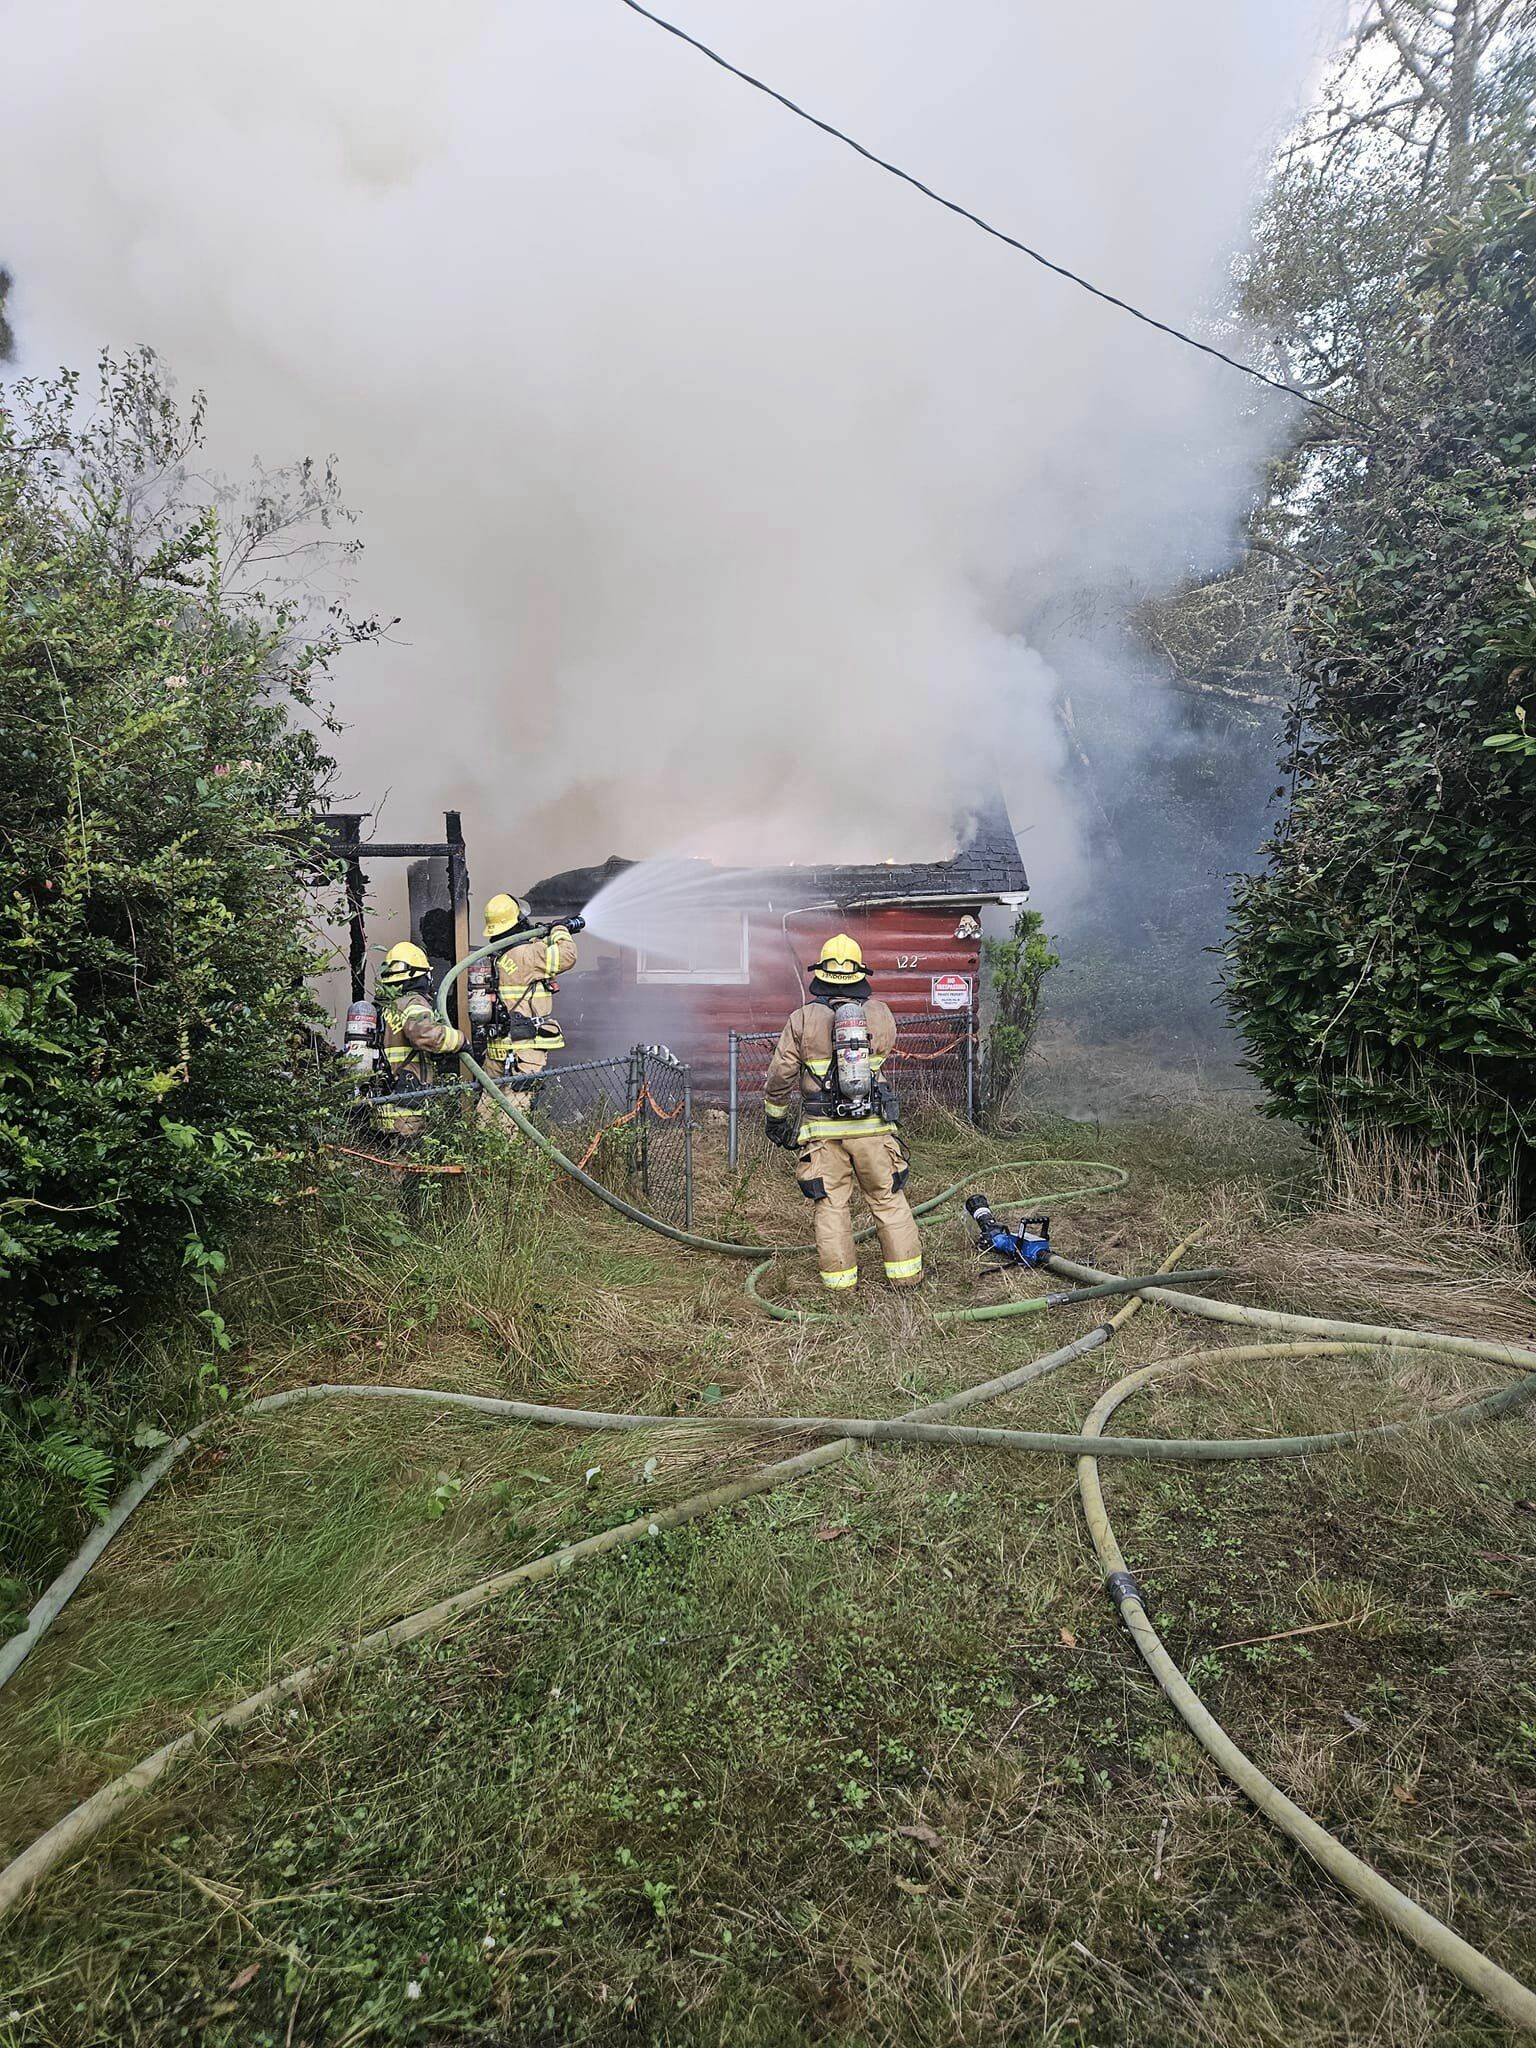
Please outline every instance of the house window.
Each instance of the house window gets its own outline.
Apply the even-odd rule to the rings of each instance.
[[[637,981],[642,984],[744,985],[749,981],[747,915],[736,911],[706,911],[689,917],[686,928],[663,948],[639,949],[637,956]]]

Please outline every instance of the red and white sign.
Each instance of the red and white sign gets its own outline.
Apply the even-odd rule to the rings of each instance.
[[[943,1011],[969,1010],[971,1001],[971,982],[969,977],[958,974],[946,974],[931,977],[931,1003],[935,1009]]]

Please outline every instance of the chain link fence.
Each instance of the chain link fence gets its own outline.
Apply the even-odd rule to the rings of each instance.
[[[590,1175],[667,1222],[689,1229],[693,1219],[693,1121],[691,1071],[662,1046],[642,1046],[609,1060],[548,1065],[539,1075],[508,1076],[501,1084],[537,1126]],[[421,1108],[426,1121],[420,1152],[432,1159],[453,1139],[455,1117],[464,1115],[465,1099],[479,1094],[478,1083],[452,1082],[430,1087],[393,1091],[383,1098],[393,1108]],[[359,1148],[389,1142],[373,1133],[369,1099],[360,1098],[353,1112],[350,1143]],[[387,1165],[405,1164],[417,1147],[380,1159]],[[505,1118],[488,1105],[488,1114],[506,1128]]]
[[[897,1016],[897,1042],[882,1071],[899,1093],[902,1123],[920,1127],[925,1117],[940,1109],[974,1122],[977,1112],[975,1021],[971,1011]],[[762,1127],[761,1102],[767,1071],[779,1033],[728,1033],[728,1160],[733,1168],[743,1161],[765,1156],[769,1148]]]

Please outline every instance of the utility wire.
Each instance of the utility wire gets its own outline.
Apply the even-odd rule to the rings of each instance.
[[[761,79],[745,71],[681,27],[650,10],[638,0],[620,0],[630,10],[703,55],[713,63],[949,211],[1101,301],[1130,315],[1136,320],[1260,382],[1350,424],[1357,424],[1347,412],[1310,392],[1274,376],[1147,313],[1021,241],[954,200],[943,195],[912,174],[874,152],[831,123],[815,115]]]

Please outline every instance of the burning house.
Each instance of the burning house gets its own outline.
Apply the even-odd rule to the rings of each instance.
[[[825,937],[844,929],[860,943],[876,988],[899,1018],[953,1014],[957,1024],[974,1023],[980,990],[983,913],[998,906],[1011,910],[1027,898],[1028,883],[1012,821],[1000,797],[975,816],[954,855],[935,862],[797,866],[768,870],[728,870],[700,861],[666,863],[656,912],[605,944],[603,918],[582,942],[582,966],[563,981],[557,1003],[570,1061],[608,1057],[641,1040],[665,1044],[692,1067],[698,1094],[717,1097],[724,1090],[729,1032],[777,1032],[789,1011],[803,999],[805,970]],[[639,885],[653,867],[617,858],[550,876],[527,891],[528,908],[540,920],[570,915],[620,894],[631,870]]]

